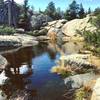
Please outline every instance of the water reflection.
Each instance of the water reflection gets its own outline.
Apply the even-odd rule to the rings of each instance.
[[[74,42],[69,42],[71,43],[68,42],[66,43],[63,45],[62,44],[62,49],[65,54],[67,54],[78,53],[80,49],[84,48],[83,47],[83,44],[85,43],[81,42],[80,43]]]
[[[51,67],[55,65],[55,61],[60,57],[60,54],[65,53],[72,53],[74,50],[76,53],[76,49],[75,48],[79,49],[78,48],[78,46],[76,47],[76,45],[78,44],[67,44],[61,45],[59,48],[57,44],[53,44],[49,43],[50,44],[40,44],[36,46],[23,48],[9,52],[3,53],[2,55],[8,59],[9,64],[5,70],[6,74],[6,76],[10,79],[5,85],[1,87],[2,90],[7,96],[11,100],[20,100],[19,97],[22,98],[27,98],[24,100],[66,100],[63,96],[66,90],[66,87],[63,80],[58,75],[50,73],[50,71]],[[70,45],[70,49],[69,47]],[[56,96],[55,94],[56,92]],[[2,100],[1,98],[0,100]]]
[[[34,96],[37,96],[37,91],[38,90],[34,89],[33,84],[31,79],[28,78],[33,75],[34,75],[34,69],[33,69],[35,65],[33,63],[34,58],[36,58],[42,55],[47,52],[49,56],[50,57],[46,59],[48,59],[55,60],[57,52],[55,47],[52,47],[52,45],[44,44],[40,44],[34,47],[23,48],[18,50],[19,51],[14,50],[14,51],[2,54],[7,59],[9,63],[9,64],[5,70],[6,74],[6,76],[10,78],[10,80],[1,87],[2,90],[7,96],[9,98],[12,100],[14,99],[12,98],[17,98],[15,99],[14,100],[18,99],[18,97],[20,97],[29,98],[24,100],[32,100],[33,95]],[[27,95],[27,97],[23,97],[25,96],[26,93]]]

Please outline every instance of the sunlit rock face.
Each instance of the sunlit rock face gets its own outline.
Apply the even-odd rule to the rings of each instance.
[[[62,31],[66,36],[70,36],[71,37],[77,35],[78,35],[77,32],[77,30],[82,31],[80,32],[84,31],[84,29],[88,31],[88,30],[92,32],[96,30],[96,26],[95,28],[90,22],[91,18],[92,17],[88,16],[82,19],[75,19],[68,22],[63,26]]]
[[[73,42],[66,42],[66,43],[62,45],[62,49],[65,54],[71,54],[78,53],[80,49],[84,48],[83,47],[83,43],[81,41],[80,43],[76,42],[75,43]]]
[[[0,86],[4,85],[5,83],[8,79],[8,77],[6,77],[5,72],[4,70],[0,75]]]
[[[3,57],[0,55],[0,70],[1,72],[4,68],[5,70],[5,68],[7,64],[7,60]]]
[[[100,100],[100,78],[98,78],[95,85],[93,89],[93,92],[91,100]]]
[[[7,47],[14,47],[27,46],[33,46],[38,44],[38,41],[36,41],[36,38],[29,35],[23,34],[24,35],[20,34],[15,34],[11,36],[8,35],[4,36],[1,35],[0,38],[0,46]]]
[[[68,89],[70,89],[75,88],[73,89],[77,88],[81,88],[79,87],[84,86],[87,84],[88,84],[88,82],[94,79],[96,79],[96,78],[95,74],[91,72],[91,73],[82,74],[71,76],[67,78],[64,79],[64,83],[65,83]]]

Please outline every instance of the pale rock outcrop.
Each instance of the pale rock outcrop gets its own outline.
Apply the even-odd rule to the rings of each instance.
[[[96,78],[95,74],[91,72],[92,73],[79,74],[80,75],[69,76],[69,77],[64,79],[64,83],[65,83],[68,89],[77,88],[79,88],[86,85],[86,83],[87,85],[89,81],[90,83],[90,81],[95,79]]]
[[[6,71],[2,71],[2,73],[0,75],[0,86],[4,85],[6,81],[7,79],[8,81],[8,77],[6,77],[5,72]]]
[[[57,20],[55,21],[48,22],[48,26],[51,26],[56,24],[57,22]]]
[[[35,39],[37,38],[29,35],[23,34],[16,34],[14,35],[16,39],[17,37],[20,41],[23,47],[24,46],[33,46],[38,44],[38,41]]]
[[[4,36],[0,35],[0,46],[6,47],[7,45],[7,47],[10,46],[18,47],[21,46],[20,40],[14,36],[10,36],[8,35]]]
[[[53,26],[48,32],[48,34],[47,34],[50,39],[55,41],[56,39],[59,43],[59,41],[62,42],[62,37],[64,36],[61,30],[62,29],[57,28],[53,28]]]
[[[5,70],[5,68],[8,63],[6,59],[0,55],[0,70],[1,72],[4,68]]]
[[[57,20],[50,22],[48,22],[48,26],[54,27],[57,28],[62,28],[62,26],[68,21],[64,19],[60,19],[62,20]]]
[[[13,47],[26,46],[32,46],[38,44],[38,41],[36,41],[36,38],[32,36],[24,34],[16,34],[12,35],[4,35],[6,36],[1,35],[0,38],[0,46],[6,47],[10,47],[8,46]]]
[[[100,79],[99,77],[96,81],[96,83],[93,89],[93,91],[92,95],[91,100],[100,100]]]
[[[82,19],[75,19],[68,22],[62,27],[62,31],[66,36],[70,36],[70,37],[78,35],[77,32],[77,30],[82,32],[83,30],[84,32],[84,29],[88,31],[88,30],[92,32],[96,30],[96,26],[95,28],[90,22],[91,18],[92,17],[88,16]]]
[[[63,64],[61,63],[63,60],[66,68],[67,64],[72,65],[70,66],[74,65],[75,67],[75,65],[79,67],[90,67],[95,66],[91,64],[88,60],[90,56],[91,55],[78,54],[70,54],[72,55],[62,56],[61,56],[59,60],[60,62],[58,63]]]

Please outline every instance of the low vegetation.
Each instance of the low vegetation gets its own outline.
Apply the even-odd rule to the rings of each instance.
[[[95,18],[92,19],[92,24],[97,27],[97,30],[94,32],[92,32],[84,30],[83,34],[82,34],[86,42],[85,48],[92,51],[97,54],[99,54],[100,57],[100,11],[99,13],[100,9],[100,8],[97,8],[94,12]]]
[[[13,27],[4,26],[0,26],[0,35],[11,35],[17,32],[15,30]]]
[[[90,91],[85,90],[85,88],[83,87],[81,88],[76,90],[75,93],[75,100],[86,100],[84,99],[88,100],[89,96],[90,98],[89,94],[90,96]],[[90,99],[89,98],[89,100],[90,100]]]

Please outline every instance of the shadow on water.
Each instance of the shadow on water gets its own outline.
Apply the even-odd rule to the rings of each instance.
[[[67,53],[73,53],[73,51],[77,52],[76,51],[77,47],[76,46],[72,47],[76,50],[70,51],[72,49],[68,47],[69,44],[65,44],[60,47],[63,49],[57,49],[57,45],[56,44],[52,44],[48,43],[50,44],[40,44],[36,46],[32,47],[28,47],[19,49],[16,51],[16,50],[9,52],[5,52],[1,54],[7,59],[9,63],[6,69],[5,68],[6,76],[10,79],[1,87],[0,87],[3,92],[8,96],[6,97],[11,99],[10,100],[48,100],[66,100],[63,95],[66,91],[66,87],[64,83],[64,80],[58,75],[51,73],[50,70],[56,63],[55,62],[60,56],[60,50],[64,51],[68,51]],[[78,45],[76,44],[71,44],[72,45]],[[71,99],[66,99],[69,100],[73,100]],[[5,100],[7,99],[3,99],[1,100]],[[67,52],[63,52],[65,53]]]

